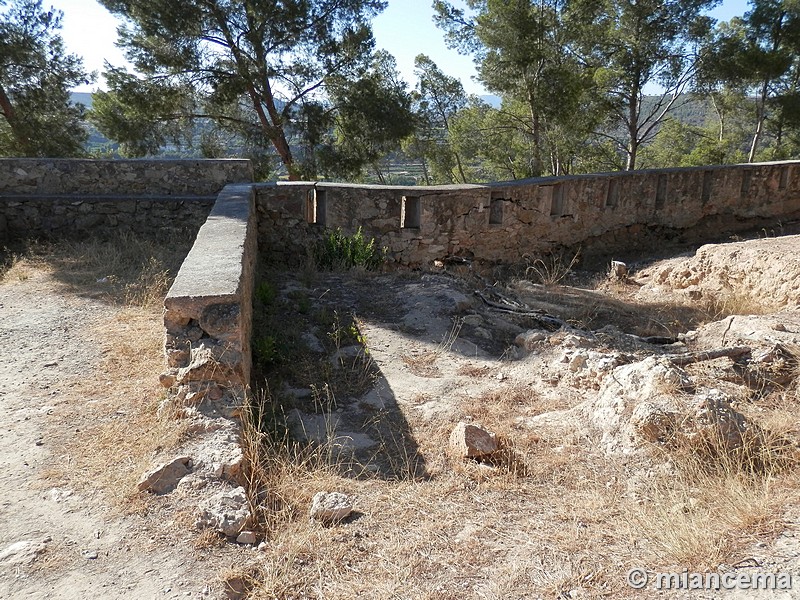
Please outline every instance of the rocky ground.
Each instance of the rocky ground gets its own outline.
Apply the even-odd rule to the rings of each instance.
[[[452,580],[439,590],[474,597],[494,597],[486,589],[506,589],[508,562],[518,565],[506,591],[524,597],[644,596],[624,585],[625,568],[643,566],[651,571],[695,569],[705,573],[753,567],[798,573],[800,549],[793,542],[797,516],[786,500],[797,497],[796,480],[776,463],[794,464],[798,449],[797,385],[800,332],[800,298],[797,287],[799,237],[790,237],[702,247],[697,254],[643,264],[622,278],[578,272],[554,287],[515,277],[494,280],[463,265],[444,265],[427,273],[403,275],[319,276],[307,283],[280,271],[266,276],[277,289],[277,310],[288,346],[316,355],[325,368],[280,365],[281,378],[272,382],[272,400],[284,410],[293,436],[334,450],[345,476],[425,481],[417,490],[446,526],[436,532],[450,542],[467,539],[491,559],[479,566],[456,556],[440,561],[438,568],[468,568],[475,580],[461,588]],[[579,562],[605,559],[576,578],[548,587],[536,572],[564,569],[564,564],[541,562],[548,551]],[[477,425],[495,435],[499,448],[477,460],[462,458],[463,424]],[[361,499],[366,520],[379,510],[397,514],[397,507],[382,506],[368,486],[338,483]],[[447,504],[435,482],[477,486],[484,498],[449,491],[448,501],[458,496],[458,509]],[[358,333],[341,336],[351,325],[319,318],[319,311],[352,316]],[[496,538],[534,545],[533,555],[521,557]],[[529,538],[531,523],[516,511],[519,500],[535,503],[529,514],[538,535]],[[369,370],[375,385],[341,383],[346,374],[362,376]],[[502,514],[499,523],[479,518],[484,501]],[[587,504],[555,515],[544,507],[576,502]],[[451,431],[462,422],[459,451],[454,453]],[[575,538],[559,539],[564,523],[580,532]],[[409,580],[401,597],[424,597]],[[409,543],[429,526],[412,522]],[[725,524],[714,519],[716,511],[732,517]],[[511,477],[516,498],[505,496]],[[323,392],[317,387],[322,380],[334,382]],[[770,463],[740,467],[736,461]],[[784,486],[779,495],[767,489]]]
[[[96,288],[67,287],[51,269],[12,270],[0,284],[0,372],[1,476],[0,598],[154,598],[223,596],[223,579],[255,598],[591,598],[596,597],[795,598],[800,591],[696,592],[633,590],[624,582],[627,571],[792,572],[800,589],[800,521],[796,459],[800,428],[796,408],[800,336],[799,237],[788,237],[703,247],[695,254],[639,265],[623,278],[577,271],[556,286],[535,284],[523,275],[496,279],[463,265],[442,265],[424,273],[336,274],[285,272],[268,266],[256,298],[258,320],[254,349],[264,387],[256,395],[264,428],[263,504],[253,543],[237,544],[195,527],[197,506],[181,487],[158,496],[136,490],[137,482],[148,468],[191,444],[185,424],[155,415],[160,402],[160,313],[108,303]],[[341,523],[308,522],[314,495],[336,491],[349,496],[355,511]],[[488,430],[496,445],[465,459],[463,433],[469,425]],[[460,422],[461,439],[450,435]]]

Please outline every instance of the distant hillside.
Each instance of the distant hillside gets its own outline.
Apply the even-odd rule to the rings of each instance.
[[[71,102],[74,104],[82,104],[88,108],[92,108],[92,94],[84,92],[71,92]]]

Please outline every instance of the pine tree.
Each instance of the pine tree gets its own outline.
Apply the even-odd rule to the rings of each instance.
[[[59,157],[81,155],[87,135],[83,122],[83,107],[70,104],[70,88],[90,82],[90,78],[83,69],[81,58],[65,52],[63,42],[58,32],[61,26],[62,13],[53,9],[43,10],[42,0],[12,0],[9,7],[4,0],[0,2],[0,44],[0,156]]]

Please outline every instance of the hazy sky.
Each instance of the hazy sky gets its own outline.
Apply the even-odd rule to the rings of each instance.
[[[442,33],[432,22],[432,0],[389,0],[389,7],[376,18],[373,24],[377,45],[389,51],[397,60],[398,67],[403,77],[410,85],[414,85],[413,66],[415,56],[423,52],[431,57],[446,74],[460,78],[467,93],[486,94],[482,86],[473,80],[475,73],[474,65],[469,57],[461,56],[445,46]],[[54,6],[64,12],[62,36],[69,51],[82,56],[87,69],[102,72],[105,59],[116,66],[124,63],[122,52],[115,46],[117,21],[95,0],[45,0],[45,4]],[[742,15],[746,8],[746,0],[723,0],[722,5],[711,14],[721,20],[726,20],[735,15]],[[103,84],[100,79],[97,84],[79,89],[79,91],[91,91]]]

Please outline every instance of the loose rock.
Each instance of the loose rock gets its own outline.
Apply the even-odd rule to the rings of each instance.
[[[310,513],[311,519],[327,523],[337,522],[346,518],[352,513],[353,507],[353,501],[348,495],[338,492],[327,493],[325,492],[318,492],[313,498]]]
[[[241,544],[252,545],[256,544],[257,538],[255,532],[251,531],[242,531],[237,537],[236,542]]]
[[[628,272],[628,266],[624,262],[612,260],[610,266],[609,275],[612,279],[623,280],[627,278]]]
[[[160,464],[144,474],[138,485],[139,491],[150,491],[157,494],[164,494],[172,491],[183,477],[190,473],[191,465],[191,458],[188,456],[180,456],[168,462]]]
[[[756,428],[740,413],[733,409],[728,398],[718,390],[712,389],[701,395],[697,406],[694,420],[695,431],[691,432],[689,439],[700,449],[712,449],[729,453],[749,447],[751,448],[758,443],[758,433]]]
[[[215,494],[203,502],[200,507],[200,513],[196,522],[198,528],[210,527],[229,537],[237,537],[241,531],[245,528],[250,517],[245,488],[239,487],[223,490]]]
[[[488,456],[497,450],[498,446],[495,434],[490,432],[478,425],[459,422],[451,433],[449,442],[451,448],[456,455],[467,458],[479,458]]]

